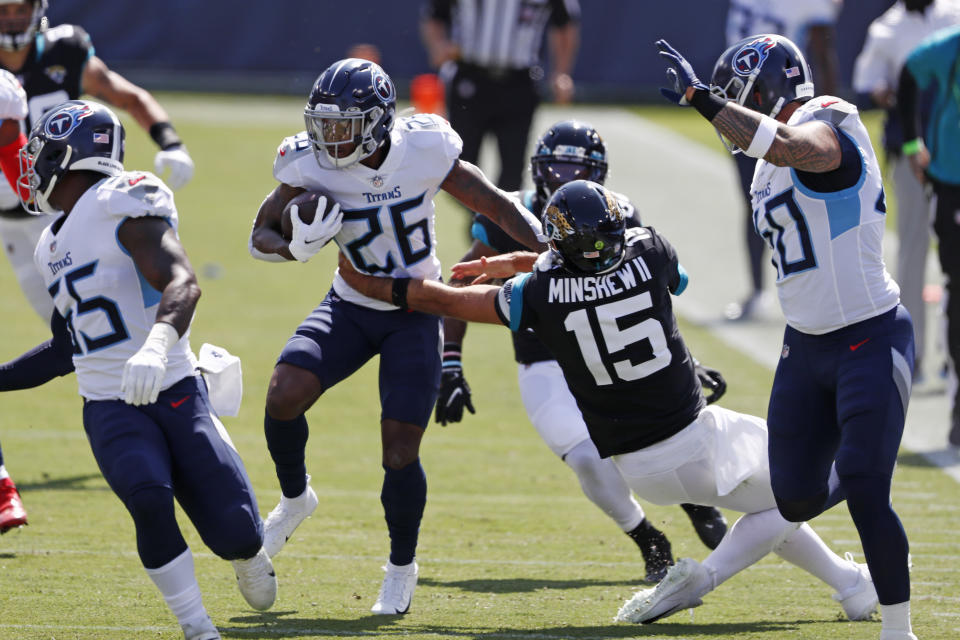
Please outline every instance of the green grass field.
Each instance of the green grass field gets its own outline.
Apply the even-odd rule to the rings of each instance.
[[[421,449],[430,493],[418,548],[422,574],[410,614],[399,618],[370,615],[389,547],[379,499],[381,472],[375,363],[327,393],[309,413],[308,467],[322,503],[275,562],[281,590],[272,612],[258,613],[247,608],[237,590],[230,565],[210,554],[182,513],[179,519],[193,551],[206,606],[225,638],[389,637],[565,640],[569,638],[711,638],[845,640],[879,637],[880,622],[847,623],[825,584],[771,556],[708,595],[705,606],[644,628],[611,622],[619,606],[640,584],[644,565],[634,545],[581,494],[573,473],[549,452],[527,421],[517,392],[509,338],[503,328],[473,326],[467,339],[465,363],[478,414],[445,429],[431,424]],[[31,525],[0,538],[0,639],[173,639],[183,636],[138,562],[131,519],[101,477],[84,437],[75,381],[71,375],[38,389],[0,395],[0,431],[7,467],[21,489]],[[198,165],[195,180],[177,195],[182,237],[204,289],[191,335],[195,351],[204,341],[222,345],[243,358],[245,397],[240,417],[224,420],[253,480],[264,516],[280,496],[262,432],[263,397],[274,360],[289,334],[328,290],[336,255],[326,251],[306,265],[257,263],[246,254],[251,220],[263,196],[272,188],[271,161],[280,138],[301,128],[301,99],[161,95]],[[922,640],[943,640],[960,637],[959,509],[956,482],[917,456],[903,454],[892,495],[912,542],[915,630]],[[684,324],[685,336],[699,359],[722,370],[730,384],[725,406],[764,416],[772,373],[725,346],[704,329]],[[23,299],[6,264],[0,272],[4,340],[0,360],[11,359],[49,336]],[[680,508],[646,506],[649,517],[671,537],[676,556],[706,556]],[[441,196],[438,225],[442,263],[451,265],[466,247],[461,212]],[[845,505],[812,523],[832,548],[863,556]],[[136,125],[128,128],[128,168],[151,168],[154,146]]]

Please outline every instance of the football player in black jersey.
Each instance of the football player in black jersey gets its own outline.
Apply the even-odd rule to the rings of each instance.
[[[667,537],[648,520],[612,461],[600,457],[554,357],[532,331],[528,329],[512,333],[520,392],[529,419],[543,440],[576,474],[584,494],[619,526],[640,547],[646,566],[646,581],[656,582],[663,578],[673,561],[671,546]],[[535,190],[516,192],[516,196],[527,209],[539,213],[557,187],[575,179],[588,179],[603,184],[608,168],[606,145],[594,127],[584,122],[566,120],[554,124],[538,139],[530,164]],[[467,323],[455,318],[445,318],[444,323],[444,341],[441,387],[436,407],[436,421],[444,425],[461,421],[464,408],[474,413],[470,388],[464,376],[461,356]],[[485,216],[477,213],[472,230],[474,241],[463,261],[525,249]],[[716,547],[726,532],[726,521],[716,508],[682,504],[701,539],[711,549]],[[711,400],[719,398],[726,385],[718,373],[700,366],[701,379],[713,389]],[[639,214],[625,196],[614,193],[629,228],[641,226]],[[455,280],[455,286],[467,283]]]
[[[701,598],[724,581],[772,551],[832,586],[849,619],[866,619],[876,608],[877,596],[867,567],[835,555],[806,523],[788,523],[778,511],[770,483],[765,420],[706,404],[692,359],[677,326],[669,296],[682,293],[689,280],[671,244],[650,226],[626,230],[624,217],[615,197],[599,184],[578,179],[555,190],[543,213],[543,225],[552,249],[541,255],[517,253],[479,261],[487,276],[504,277],[523,270],[500,287],[478,285],[456,288],[434,281],[366,277],[350,269],[348,261],[341,259],[341,274],[354,288],[369,296],[428,313],[509,326],[513,332],[531,327],[557,360],[601,457],[610,457],[632,490],[641,498],[660,505],[693,502],[745,512],[703,563],[687,558],[679,560],[656,587],[639,592],[620,609],[618,620],[647,623],[703,603]],[[460,278],[479,272],[474,264],[453,269]]]
[[[194,169],[193,161],[171,123],[168,115],[151,94],[113,71],[97,56],[89,36],[80,26],[66,24],[47,28],[45,15],[48,0],[0,0],[0,66],[17,76],[27,93],[29,112],[24,122],[25,131],[29,131],[44,113],[61,103],[88,94],[126,111],[145,129],[160,148],[155,157],[155,171],[160,174],[169,169],[165,182],[175,191],[191,179]],[[24,212],[15,193],[0,183],[0,237],[24,293],[44,323],[52,316],[52,303],[32,262],[33,250],[42,230],[54,219],[50,216],[32,216]]]

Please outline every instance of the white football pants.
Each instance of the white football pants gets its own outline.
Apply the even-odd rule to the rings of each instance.
[[[635,499],[612,459],[601,459],[595,445],[590,439],[586,425],[556,361],[544,361],[518,367],[519,390],[529,419],[542,439],[552,451],[572,468],[577,476],[584,494],[626,532],[632,531],[643,521],[645,514]]]
[[[37,271],[33,258],[35,248],[44,228],[55,220],[56,215],[32,215],[25,218],[0,218],[0,238],[19,284],[30,304],[45,323],[49,323],[53,312],[53,301],[46,289],[41,273]],[[0,174],[0,181],[4,179]]]

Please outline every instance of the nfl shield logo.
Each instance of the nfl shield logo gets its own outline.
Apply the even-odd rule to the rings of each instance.
[[[786,359],[789,355],[790,351],[790,346],[785,344],[783,347],[781,357],[782,359]]]
[[[52,254],[56,249],[57,243],[54,239],[54,241],[50,243],[49,248],[49,250]]]
[[[384,182],[384,177],[378,174],[371,178],[371,182],[374,187],[379,189],[383,186]]]

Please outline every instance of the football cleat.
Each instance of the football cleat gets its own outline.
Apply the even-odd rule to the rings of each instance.
[[[878,603],[878,597],[868,569],[865,564],[859,564],[855,562],[851,553],[847,552],[845,556],[846,560],[858,570],[857,580],[854,584],[840,592],[836,593],[831,597],[841,604],[849,620],[854,621],[869,619],[876,610]]]
[[[696,532],[702,543],[711,550],[716,549],[727,532],[727,521],[721,512],[714,507],[688,504],[681,504],[691,521]]]
[[[269,513],[264,523],[264,542],[263,547],[270,558],[275,557],[280,551],[302,521],[312,514],[318,505],[318,497],[309,484],[303,494],[294,498],[281,497],[280,503]]]
[[[277,593],[277,578],[271,561],[264,548],[261,548],[253,558],[235,560],[231,561],[237,578],[239,590],[249,605],[253,608],[260,611],[269,609],[274,603]]]
[[[662,531],[656,530],[648,536],[637,542],[644,559],[646,572],[645,582],[657,583],[665,577],[669,568],[674,564],[670,542]]]
[[[418,566],[415,560],[407,565],[398,566],[393,564],[389,560],[383,569],[386,573],[376,601],[370,610],[375,614],[383,615],[400,614],[405,614],[409,609],[418,578]]]
[[[708,592],[711,579],[708,570],[693,559],[683,558],[669,569],[665,578],[655,587],[639,591],[621,607],[615,619],[619,621],[648,624],[669,616],[679,611],[697,607],[702,604],[701,596]]]
[[[195,622],[185,623],[182,626],[185,640],[221,640],[221,636],[209,617],[205,615],[201,620]]]
[[[879,640],[918,640],[917,636],[911,632],[899,630],[883,630],[882,628]]]
[[[11,478],[8,477],[0,480],[0,534],[5,533],[11,529],[23,526],[27,524],[27,515],[19,493]]]

